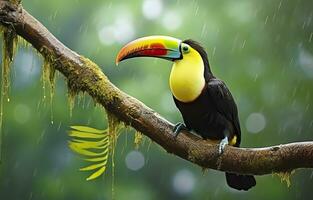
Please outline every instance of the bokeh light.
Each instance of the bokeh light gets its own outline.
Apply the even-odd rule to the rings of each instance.
[[[195,186],[195,178],[193,174],[190,170],[184,169],[183,169],[176,172],[173,178],[172,184],[173,184],[174,191],[181,195],[185,195],[191,193],[193,190]]]
[[[14,117],[16,121],[17,122],[21,124],[25,124],[29,120],[31,115],[31,111],[29,107],[26,105],[22,104],[18,104],[15,106],[14,113]]]
[[[251,113],[246,120],[246,129],[251,133],[258,133],[262,131],[265,128],[266,124],[266,120],[263,114],[261,113]]]
[[[162,24],[167,30],[172,31],[177,30],[182,24],[183,19],[182,19],[181,15],[174,10],[171,10],[164,14],[164,15],[162,19]]]
[[[135,150],[130,152],[126,155],[125,161],[127,168],[131,170],[136,171],[140,170],[144,165],[145,164],[145,160],[143,154],[140,152]]]
[[[161,15],[163,8],[163,4],[162,0],[144,0],[142,7],[142,10],[144,17],[150,20],[156,19]]]

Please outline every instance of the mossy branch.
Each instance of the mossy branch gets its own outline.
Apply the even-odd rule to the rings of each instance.
[[[73,96],[79,92],[86,92],[97,102],[103,106],[107,111],[113,114],[120,120],[133,127],[150,138],[164,148],[167,152],[172,153],[184,159],[194,163],[204,168],[209,168],[224,171],[246,174],[262,175],[277,172],[291,171],[298,168],[313,168],[313,142],[302,142],[263,148],[241,148],[227,147],[222,155],[218,155],[218,148],[216,144],[209,143],[189,133],[185,132],[181,134],[176,138],[171,135],[172,131],[173,125],[162,117],[139,101],[121,91],[112,84],[96,64],[71,50],[65,46],[58,40],[39,22],[20,6],[11,4],[8,1],[0,0],[0,22],[4,27],[15,31],[17,35],[21,36],[31,44],[55,69],[63,74],[67,79],[70,92]]]

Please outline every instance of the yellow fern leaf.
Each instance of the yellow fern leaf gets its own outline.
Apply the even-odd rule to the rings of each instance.
[[[73,138],[69,142],[69,146],[71,150],[80,155],[88,158],[83,159],[87,161],[93,163],[86,167],[80,168],[80,171],[88,171],[97,170],[91,174],[86,180],[92,180],[102,175],[105,171],[108,160],[109,155],[109,151],[111,143],[110,137],[107,130],[100,130],[84,126],[72,126],[72,130],[69,131],[69,135]]]
[[[69,146],[71,149],[73,151],[81,155],[86,156],[102,156],[102,155],[106,153],[104,152],[95,152],[88,150],[85,149],[80,147],[80,146],[75,143],[71,142],[69,142]]]
[[[101,130],[86,126],[71,126],[72,129],[82,132],[85,132],[98,134],[102,134],[107,130]]]
[[[86,149],[90,148],[97,149],[103,149],[107,147],[108,145],[108,138],[105,139],[100,141],[90,141],[76,140],[72,140],[72,143],[79,147],[80,148]]]
[[[94,133],[84,132],[73,130],[72,129],[69,133],[70,136],[72,137],[87,138],[94,139],[103,138],[107,136],[104,134],[100,134]]]
[[[106,165],[107,164],[107,160],[106,160],[103,162],[91,165],[86,167],[80,168],[80,171],[88,171],[96,169]]]
[[[106,169],[106,166],[101,167],[98,171],[97,171],[91,175],[85,180],[89,181],[95,179],[104,173]]]
[[[94,158],[87,158],[84,160],[91,162],[98,162],[103,161],[108,159],[108,157],[98,157]]]

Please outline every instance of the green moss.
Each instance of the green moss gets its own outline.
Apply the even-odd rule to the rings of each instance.
[[[94,78],[93,80],[83,77],[83,83],[88,86],[89,90],[91,90],[93,94],[94,94],[100,98],[102,96],[106,96],[106,100],[109,101],[113,101],[115,96],[116,97],[119,95],[117,91],[113,89],[111,84],[109,84],[109,80],[108,79],[101,70],[98,65],[93,62],[87,58],[81,56],[80,59],[83,62],[84,66],[86,72],[92,71]],[[102,81],[97,81],[100,77]],[[85,89],[80,87],[82,86],[78,86],[78,88]],[[103,91],[107,91],[104,95]]]
[[[10,2],[16,5],[21,3],[22,0],[9,0]]]
[[[188,153],[188,160],[192,161],[193,163],[195,161],[198,153],[196,150],[189,150]]]

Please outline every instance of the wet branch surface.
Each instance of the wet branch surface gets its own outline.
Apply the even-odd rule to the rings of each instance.
[[[7,28],[14,30],[20,36],[32,45],[44,58],[49,60],[55,69],[64,75],[67,79],[70,92],[74,95],[80,92],[86,92],[109,112],[115,115],[119,120],[143,133],[161,146],[168,152],[194,163],[204,168],[209,168],[218,170],[238,173],[259,175],[268,174],[275,172],[286,172],[299,168],[313,168],[313,142],[304,142],[294,143],[262,148],[238,148],[227,146],[223,154],[219,156],[217,144],[213,144],[187,132],[183,132],[176,139],[171,135],[172,131],[173,125],[162,117],[139,101],[123,92],[111,83],[105,75],[96,64],[71,50],[54,37],[46,28],[25,10],[20,6],[13,5],[6,1],[0,0],[0,24]]]

